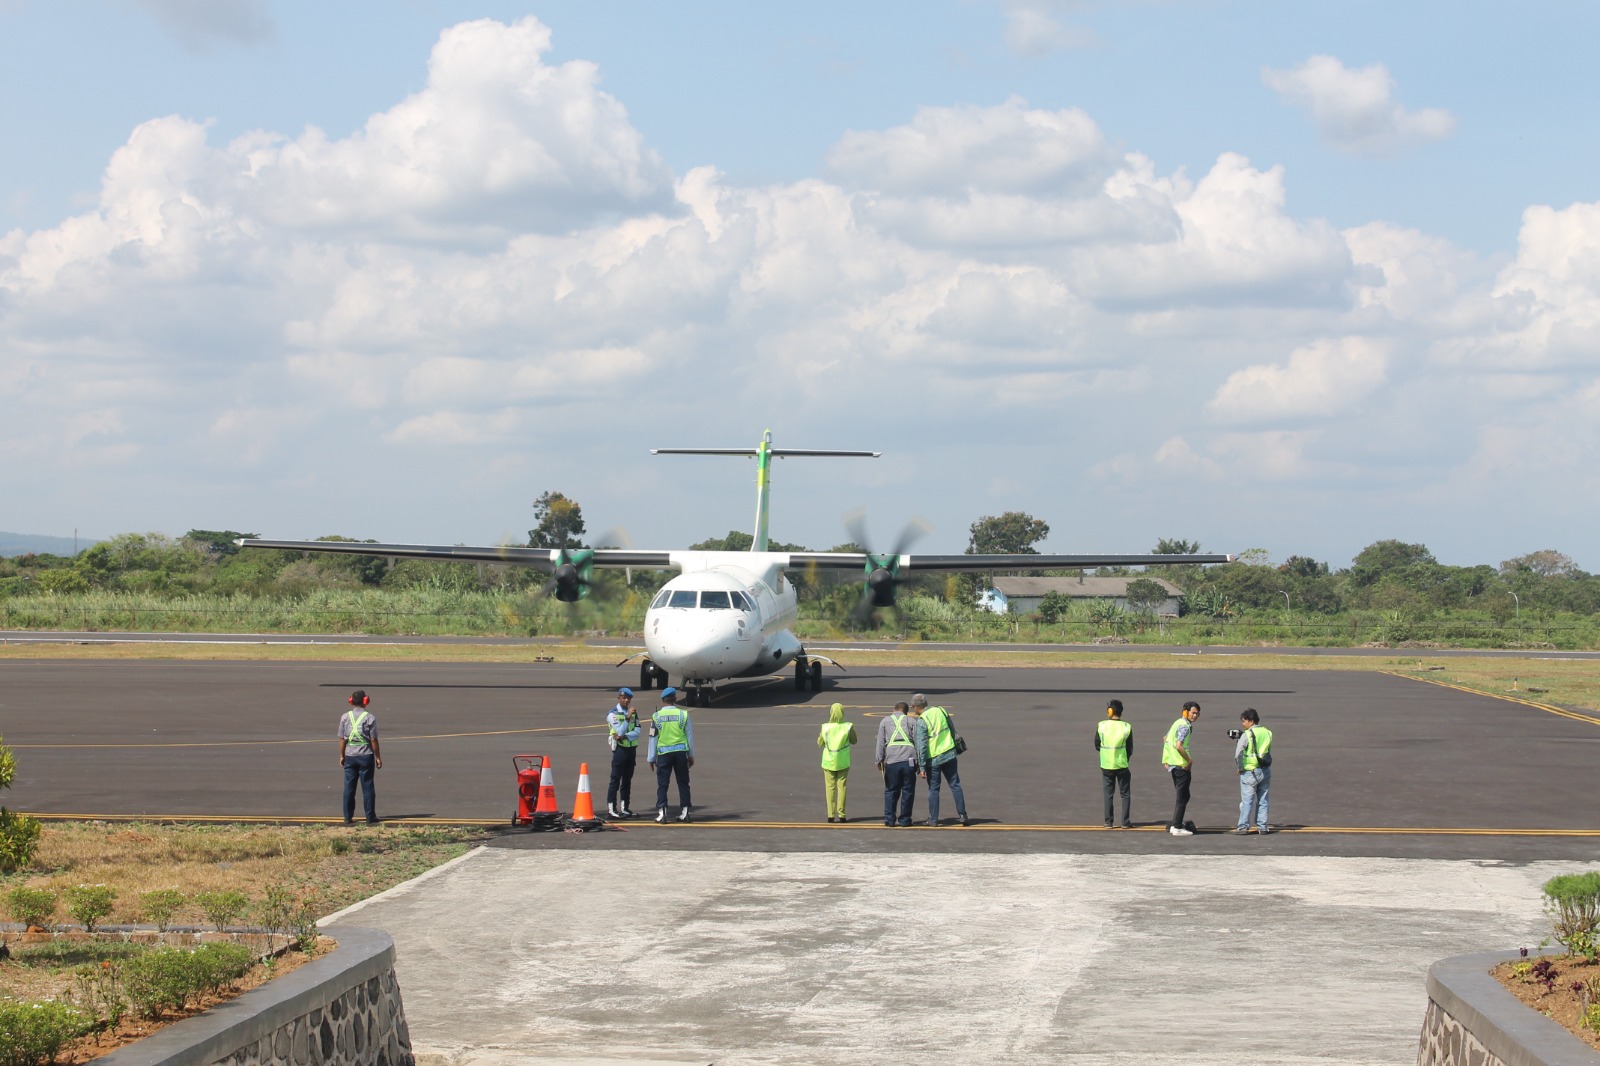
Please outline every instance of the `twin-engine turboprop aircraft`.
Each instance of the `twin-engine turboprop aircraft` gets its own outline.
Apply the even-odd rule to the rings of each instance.
[[[1223,563],[1234,558],[1228,555],[927,555],[824,552],[770,552],[768,526],[771,462],[774,457],[878,457],[878,452],[773,448],[769,430],[754,449],[652,449],[652,453],[751,456],[757,461],[757,511],[750,551],[641,551],[629,549],[538,549],[508,546],[484,547],[415,545],[328,541],[239,540],[240,546],[390,557],[527,565],[548,571],[556,598],[570,602],[586,596],[594,568],[676,569],[681,572],[661,589],[646,612],[643,631],[645,651],[622,661],[640,660],[640,688],[664,687],[675,676],[691,705],[708,705],[720,680],[768,675],[793,663],[796,690],[820,689],[825,657],[808,652],[791,628],[797,617],[797,593],[784,571],[864,572],[863,609],[892,606],[902,572],[1015,571],[1138,565]]]

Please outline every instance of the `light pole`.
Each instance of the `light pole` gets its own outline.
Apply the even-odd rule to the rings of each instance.
[[[1520,618],[1520,599],[1514,591],[1510,591],[1509,594],[1513,597],[1515,608],[1515,617],[1519,622]]]
[[[1285,597],[1286,605],[1286,614],[1292,610],[1289,594],[1286,590],[1280,590],[1280,593]]]

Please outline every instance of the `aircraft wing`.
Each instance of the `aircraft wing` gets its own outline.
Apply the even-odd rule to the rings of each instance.
[[[562,559],[560,550],[510,546],[479,546],[394,544],[348,541],[290,541],[255,539],[242,539],[235,542],[241,547],[443,561],[504,563],[550,570],[571,559]],[[569,556],[578,551],[593,555],[586,565],[609,568],[669,569],[673,566],[670,552],[623,549],[575,549],[568,552]]]
[[[899,571],[946,572],[1041,570],[1090,568],[1116,566],[1139,566],[1217,564],[1233,561],[1235,557],[1227,554],[1191,555],[1118,555],[961,554],[957,555],[901,555],[893,558],[893,564]],[[790,553],[789,562],[790,568],[832,571],[859,571],[867,569],[869,560],[864,553]],[[874,557],[879,567],[892,560],[882,557]]]

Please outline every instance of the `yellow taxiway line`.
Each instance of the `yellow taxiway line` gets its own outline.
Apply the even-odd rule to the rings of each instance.
[[[1275,829],[1272,835],[1329,834],[1366,835],[1600,838],[1600,829],[1501,828],[1477,827],[1402,827],[1298,826]],[[161,822],[214,824],[327,825],[343,824],[339,816],[153,814],[49,813],[30,815],[43,821],[95,821],[111,823]],[[604,822],[619,829],[647,828],[653,830],[694,829],[732,829],[870,831],[891,829],[872,818],[854,823],[830,824],[823,822],[724,820],[700,817],[687,824],[672,821],[657,823],[647,816],[622,822]],[[1126,830],[1108,830],[1098,825],[994,823],[962,827],[951,823],[936,828],[941,831],[965,833],[980,832],[1022,832],[1083,833],[1108,837],[1125,833],[1165,833],[1165,826],[1153,825]],[[388,826],[453,826],[495,828],[513,828],[503,819],[428,817],[399,817],[383,820]],[[1201,828],[1198,835],[1235,835],[1230,827]],[[930,831],[936,827],[917,825],[897,828]]]

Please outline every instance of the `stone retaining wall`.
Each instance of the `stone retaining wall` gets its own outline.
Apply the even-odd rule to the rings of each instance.
[[[337,930],[338,946],[333,952],[193,1018],[170,1025],[139,1042],[96,1059],[97,1066],[400,1066],[415,1066],[400,990],[393,971],[394,949],[390,935],[378,930],[342,927]]]
[[[1600,1066],[1600,1055],[1559,1025],[1516,999],[1488,972],[1498,964],[1520,958],[1517,952],[1469,954],[1442,960],[1430,967],[1426,983],[1429,1002],[1423,1025],[1418,1058],[1418,1066]]]

